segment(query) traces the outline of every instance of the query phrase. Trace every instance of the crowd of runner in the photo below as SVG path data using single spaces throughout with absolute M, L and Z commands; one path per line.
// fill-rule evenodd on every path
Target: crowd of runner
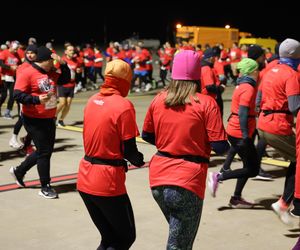
M 300 42 L 289 38 L 277 45 L 274 52 L 256 45 L 226 48 L 221 44 L 210 46 L 179 44 L 173 47 L 167 42 L 156 51 L 146 49 L 141 41 L 135 44 L 112 42 L 103 50 L 97 45 L 86 44 L 84 48 L 65 42 L 63 54 L 58 55 L 51 43 L 39 46 L 34 38 L 30 38 L 26 47 L 17 41 L 10 41 L 2 44 L 0 53 L 1 83 L 0 115 L 7 119 L 13 119 L 12 110 L 16 101 L 18 108 L 18 118 L 8 145 L 23 152 L 27 156 L 18 166 L 10 168 L 10 172 L 19 186 L 25 187 L 24 176 L 33 166 L 37 165 L 41 186 L 40 195 L 46 198 L 58 198 L 58 194 L 50 183 L 50 161 L 54 146 L 56 126 L 65 126 L 65 119 L 70 110 L 74 94 L 91 89 L 100 89 L 100 92 L 90 98 L 84 113 L 84 141 L 85 155 L 80 163 L 77 187 L 84 202 L 102 237 L 99 249 L 129 249 L 135 239 L 135 231 L 133 213 L 125 186 L 126 160 L 138 167 L 144 164 L 142 152 L 137 151 L 135 138 L 139 133 L 135 120 L 135 112 L 132 103 L 124 98 L 129 94 L 163 88 L 153 100 L 147 112 L 143 127 L 142 136 L 144 140 L 156 146 L 157 150 L 150 163 L 150 183 L 153 196 L 171 226 L 167 249 L 191 249 L 200 222 L 207 172 L 211 150 L 218 154 L 228 153 L 220 172 L 209 172 L 208 177 L 208 189 L 215 198 L 220 184 L 229 179 L 238 179 L 235 189 L 228 203 L 233 208 L 253 208 L 255 204 L 245 199 L 242 194 L 248 179 L 254 177 L 268 179 L 273 178 L 260 167 L 267 146 L 272 147 L 285 159 L 290 162 L 286 172 L 283 194 L 271 207 L 283 223 L 292 224 L 292 216 L 300 216 L 300 191 L 299 162 L 300 132 L 299 128 L 300 88 Z M 223 124 L 223 104 L 222 95 L 228 83 L 236 85 L 232 98 L 230 113 L 226 129 Z M 239 155 L 243 164 L 242 168 L 232 170 L 230 166 L 235 154 Z M 17 137 L 23 124 L 28 134 L 22 139 Z M 158 69 L 159 80 L 153 78 L 153 68 Z M 113 191 L 107 183 L 114 183 Z M 3 105 L 9 97 L 4 111 Z M 185 207 L 181 204 L 178 200 L 184 201 Z M 153 67 L 155 62 L 160 67 Z

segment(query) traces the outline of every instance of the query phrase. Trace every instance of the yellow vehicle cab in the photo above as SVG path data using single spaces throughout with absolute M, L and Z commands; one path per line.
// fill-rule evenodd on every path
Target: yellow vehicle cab
M 263 48 L 270 48 L 273 53 L 274 53 L 274 51 L 275 47 L 278 42 L 277 40 L 269 38 L 255 38 L 251 37 L 253 38 L 241 38 L 239 41 L 239 46 L 243 45 L 244 44 L 249 46 L 250 45 L 254 44 L 259 45 Z

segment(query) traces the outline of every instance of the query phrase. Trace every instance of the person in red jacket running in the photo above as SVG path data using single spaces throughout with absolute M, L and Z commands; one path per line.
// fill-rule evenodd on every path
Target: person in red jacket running
M 21 112 L 20 113 L 21 107 L 20 105 L 17 101 L 18 108 L 19 118 L 17 122 L 15 123 L 12 136 L 10 140 L 9 139 L 9 144 L 12 148 L 17 149 L 24 149 L 25 153 L 27 151 L 26 148 L 31 148 L 31 140 L 30 136 L 27 140 L 25 138 L 26 145 L 22 145 L 24 144 L 18 142 L 18 135 L 23 125 L 23 120 Z M 22 74 L 22 71 L 28 67 L 35 61 L 37 53 L 37 46 L 35 45 L 28 45 L 25 52 L 25 59 L 23 63 L 18 67 L 16 73 L 16 77 L 18 77 L 18 75 Z
M 4 80 L 3 85 L 1 89 L 0 106 L 0 117 L 1 115 L 1 108 L 7 97 L 7 92 L 9 92 L 9 98 L 7 103 L 7 107 L 3 117 L 6 119 L 12 119 L 11 111 L 13 107 L 14 102 L 13 93 L 15 82 L 16 71 L 18 67 L 21 63 L 21 61 L 18 54 L 17 55 L 17 50 L 19 46 L 19 42 L 15 41 L 10 44 L 10 45 L 9 49 L 2 51 L 0 55 L 0 66 L 2 69 L 2 75 L 4 76 Z
M 296 120 L 296 151 L 297 163 L 296 167 L 295 184 L 295 188 L 293 204 L 294 206 L 293 210 L 291 210 L 291 215 L 299 217 L 300 215 L 300 113 L 298 109 L 298 112 Z M 297 242 L 293 249 L 291 250 L 299 250 L 300 248 L 300 237 L 299 237 Z
M 64 84 L 57 87 L 59 100 L 56 113 L 57 120 L 57 126 L 64 127 L 65 125 L 64 120 L 69 112 L 74 96 L 74 91 L 76 83 L 76 72 L 80 72 L 80 66 L 78 62 L 76 57 L 74 57 L 75 51 L 75 49 L 73 45 L 70 44 L 65 47 L 65 53 L 62 59 L 68 66 L 70 70 L 71 74 L 70 82 Z M 60 113 L 60 118 L 59 116 Z
M 215 173 L 209 172 L 208 187 L 212 196 L 215 197 L 219 182 L 220 182 L 230 179 L 237 179 L 237 181 L 234 193 L 229 202 L 229 206 L 233 208 L 251 208 L 255 205 L 242 198 L 242 192 L 246 184 L 249 177 L 253 177 L 257 175 L 259 171 L 259 159 L 254 145 L 253 138 L 256 126 L 256 121 L 255 100 L 257 91 L 256 82 L 259 74 L 257 61 L 249 58 L 245 58 L 237 64 L 237 68 L 240 72 L 240 76 L 237 80 L 237 84 L 232 97 L 231 112 L 226 131 L 228 135 L 228 138 L 234 151 L 238 153 L 242 160 L 243 164 L 243 168 Z
M 143 154 L 138 151 L 135 137 L 139 135 L 135 117 L 135 112 L 134 107 L 130 101 L 125 98 L 128 94 L 130 88 L 132 77 L 132 71 L 129 64 L 118 58 L 107 63 L 105 71 L 105 81 L 100 88 L 100 92 L 92 96 L 88 101 L 84 111 L 84 123 L 83 138 L 85 155 L 80 162 L 78 175 L 77 186 L 78 191 L 86 206 L 93 221 L 100 233 L 102 238 L 100 245 L 97 249 L 119 249 L 128 250 L 135 240 L 136 235 L 135 228 L 134 216 L 130 200 L 126 189 L 125 182 L 127 167 L 125 159 L 137 167 L 144 165 Z
M 103 62 L 104 59 L 99 46 L 95 46 L 94 49 L 95 54 L 94 65 L 94 79 L 97 80 L 98 75 L 101 79 L 103 83 L 104 82 L 104 78 L 102 74 Z
M 265 74 L 262 79 L 261 84 L 262 99 L 261 100 L 261 110 L 258 121 L 258 130 L 260 137 L 264 139 L 268 145 L 272 146 L 283 157 L 291 162 L 287 170 L 283 194 L 277 202 L 273 203 L 271 207 L 283 223 L 288 224 L 293 224 L 289 214 L 289 208 L 292 201 L 295 187 L 296 156 L 295 135 L 293 131 L 293 114 L 299 109 L 300 101 L 300 87 L 299 76 L 297 70 L 300 60 L 300 42 L 293 39 L 288 38 L 281 43 L 279 49 L 279 63 L 267 72 Z
M 142 139 L 156 146 L 158 151 L 151 159 L 149 168 L 149 176 L 152 195 L 162 211 L 169 225 L 169 235 L 166 249 L 192 249 L 193 243 L 196 236 L 200 221 L 205 191 L 205 183 L 211 148 L 217 153 L 224 153 L 229 148 L 219 109 L 213 98 L 200 93 L 200 57 L 198 53 L 190 50 L 182 50 L 175 55 L 172 68 L 172 79 L 167 88 L 156 96 L 149 107 L 144 121 Z
M 58 198 L 58 193 L 50 186 L 50 161 L 54 146 L 56 126 L 55 125 L 55 117 L 57 101 L 56 96 L 56 84 L 64 83 L 70 80 L 70 71 L 67 65 L 61 63 L 61 72 L 60 74 L 53 70 L 53 59 L 58 60 L 58 56 L 53 54 L 48 48 L 42 46 L 37 49 L 37 56 L 36 61 L 23 70 L 22 74 L 18 75 L 14 91 L 14 97 L 18 102 L 22 103 L 22 111 L 24 127 L 31 137 L 35 145 L 37 150 L 29 155 L 19 166 L 10 168 L 10 172 L 20 187 L 25 187 L 24 178 L 25 174 L 35 165 L 37 165 L 41 186 L 39 194 L 45 198 L 51 199 Z

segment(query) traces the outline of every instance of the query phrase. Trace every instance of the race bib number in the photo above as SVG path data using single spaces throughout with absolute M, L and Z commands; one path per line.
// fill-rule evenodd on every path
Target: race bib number
M 13 76 L 5 75 L 4 78 L 5 81 L 8 82 L 14 82 L 15 81 Z
M 70 76 L 71 81 L 72 80 L 75 80 L 76 74 L 74 70 L 72 69 L 70 69 L 71 78 Z
M 52 95 L 49 100 L 49 101 L 45 103 L 45 108 L 46 110 L 56 108 L 57 104 L 57 99 L 56 95 Z

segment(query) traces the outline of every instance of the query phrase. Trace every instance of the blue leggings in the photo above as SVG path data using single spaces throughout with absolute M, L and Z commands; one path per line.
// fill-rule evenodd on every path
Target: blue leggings
M 154 198 L 158 204 L 164 215 L 169 224 L 169 236 L 167 246 L 167 250 L 192 250 L 193 243 L 195 239 L 200 222 L 203 204 L 203 200 L 198 197 L 197 195 L 190 191 L 180 187 L 176 186 L 160 186 L 152 188 L 152 194 Z

